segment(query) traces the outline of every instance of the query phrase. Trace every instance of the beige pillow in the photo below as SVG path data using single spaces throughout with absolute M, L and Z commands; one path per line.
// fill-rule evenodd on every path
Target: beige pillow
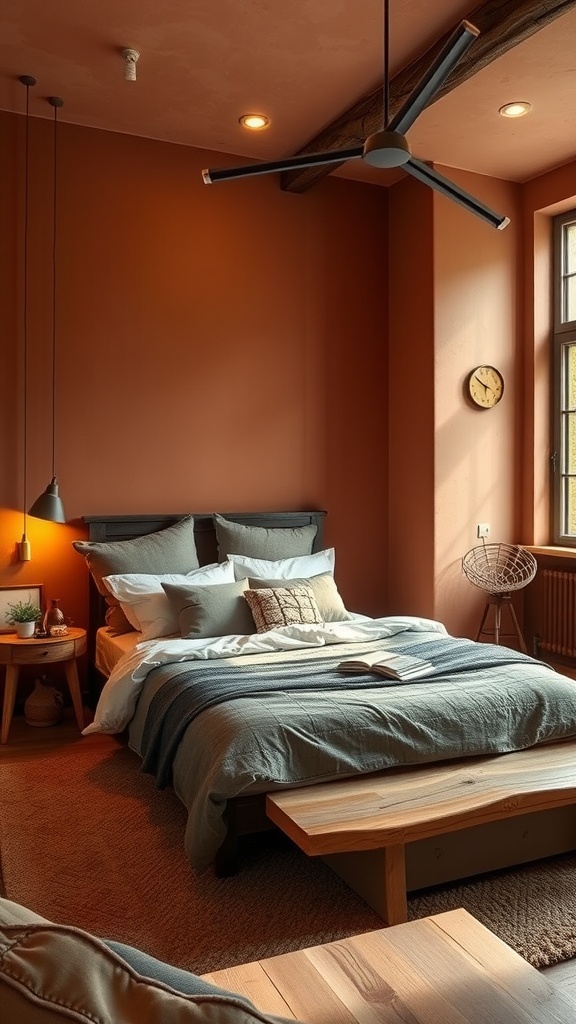
M 134 629 L 119 606 L 117 599 L 112 596 L 103 581 L 103 577 L 116 574 L 139 573 L 164 574 L 173 573 L 186 573 L 199 567 L 194 535 L 194 519 L 189 515 L 175 524 L 160 531 L 128 540 L 108 542 L 74 541 L 72 546 L 84 556 L 99 593 L 104 596 L 109 607 L 106 616 L 106 622 L 111 632 L 117 634 L 125 633 Z
M 267 1024 L 281 1020 L 258 1011 L 246 998 L 219 989 L 190 974 L 186 994 L 165 981 L 142 975 L 106 944 L 88 933 L 75 928 L 53 924 L 8 900 L 0 899 L 0 1020 L 6 1024 L 61 1024 L 72 1021 L 78 1024 L 133 1024 L 145 1021 L 161 1021 L 165 1024 Z M 204 991 L 194 992 L 197 980 Z
M 312 589 L 304 584 L 288 588 L 247 590 L 244 596 L 249 605 L 259 633 L 280 627 L 293 624 L 319 624 L 322 620 Z
M 259 590 L 263 588 L 279 588 L 290 589 L 296 586 L 307 585 L 312 589 L 322 621 L 329 622 L 346 621 L 352 617 L 346 609 L 333 577 L 331 573 L 324 573 L 304 579 L 271 579 L 265 580 L 249 577 L 249 585 L 252 590 Z
M 210 585 L 186 585 L 161 583 L 178 621 L 181 636 L 185 638 L 203 638 L 230 635 L 252 635 L 255 630 L 254 620 L 243 596 L 248 587 L 248 579 L 229 583 Z
M 294 528 L 267 528 L 243 525 L 226 519 L 216 513 L 213 517 L 217 539 L 219 561 L 225 560 L 229 554 L 234 554 L 270 560 L 275 560 L 311 554 L 318 527 L 311 524 Z

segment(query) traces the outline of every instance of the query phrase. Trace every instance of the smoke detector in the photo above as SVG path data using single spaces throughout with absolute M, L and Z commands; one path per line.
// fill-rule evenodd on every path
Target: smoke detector
M 125 62 L 125 66 L 124 77 L 126 81 L 136 81 L 136 64 L 140 56 L 140 52 L 131 48 L 124 48 L 121 52 Z

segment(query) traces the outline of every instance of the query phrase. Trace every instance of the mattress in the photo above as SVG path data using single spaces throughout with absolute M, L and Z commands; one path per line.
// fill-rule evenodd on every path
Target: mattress
M 108 677 L 121 656 L 132 651 L 141 640 L 141 633 L 134 631 L 119 635 L 112 635 L 107 627 L 102 627 L 97 630 L 96 640 L 95 663 L 97 670 L 103 675 Z

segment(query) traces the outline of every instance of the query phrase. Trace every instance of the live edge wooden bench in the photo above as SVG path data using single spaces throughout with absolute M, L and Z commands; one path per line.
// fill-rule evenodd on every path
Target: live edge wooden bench
M 435 1021 L 444 1024 L 566 1024 L 575 1020 L 576 1008 L 574 1002 L 520 956 L 463 909 L 459 909 L 428 918 L 206 974 L 204 979 L 249 998 L 262 1012 L 316 1024 L 430 1024 Z
M 407 921 L 407 890 L 576 849 L 576 739 L 515 752 L 399 769 L 266 794 L 266 812 L 269 818 L 309 856 L 320 856 L 391 925 Z M 438 845 L 438 837 L 457 837 L 456 847 L 445 849 Z M 407 879 L 407 863 L 415 850 L 413 879 Z

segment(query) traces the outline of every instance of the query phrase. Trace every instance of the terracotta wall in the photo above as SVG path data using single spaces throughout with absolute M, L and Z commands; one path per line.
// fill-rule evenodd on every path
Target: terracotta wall
M 434 253 L 433 196 L 431 190 L 409 178 L 391 188 L 389 215 L 390 319 L 389 435 L 390 439 L 388 612 L 432 616 L 434 607 L 434 401 Z
M 449 169 L 445 173 L 513 219 L 509 229 L 499 233 L 409 178 L 386 190 L 330 177 L 305 196 L 283 195 L 272 177 L 206 187 L 200 181 L 201 167 L 222 162 L 221 155 L 61 124 L 58 287 L 57 470 L 70 524 L 61 528 L 28 520 L 34 561 L 18 563 L 15 545 L 22 531 L 23 479 L 22 227 L 23 205 L 23 118 L 0 113 L 0 298 L 5 399 L 0 406 L 0 584 L 42 581 L 78 623 L 85 621 L 86 571 L 69 542 L 82 534 L 81 515 L 120 512 L 242 510 L 320 507 L 328 509 L 327 540 L 338 547 L 338 580 L 349 606 L 372 613 L 409 611 L 443 619 L 452 632 L 473 636 L 484 598 L 461 577 L 460 558 L 476 541 L 476 522 L 490 521 L 493 539 L 531 541 L 536 534 L 529 501 L 542 502 L 545 488 L 533 478 L 544 427 L 544 405 L 533 398 L 544 346 L 541 314 L 534 342 L 537 306 L 533 284 L 536 238 L 546 238 L 548 207 L 569 200 L 575 168 L 565 168 L 523 187 Z M 27 502 L 43 489 L 50 476 L 51 129 L 48 122 L 33 119 L 31 134 Z M 470 407 L 463 391 L 468 370 L 481 361 L 495 363 L 505 372 L 505 400 L 486 414 Z M 547 288 L 540 273 L 538 300 L 542 306 Z
M 224 162 L 223 155 L 61 124 L 58 229 L 56 469 L 71 526 L 59 527 L 28 519 L 33 561 L 18 563 L 15 544 L 22 532 L 23 480 L 23 118 L 0 113 L 0 202 L 1 206 L 0 265 L 4 398 L 0 408 L 0 585 L 42 581 L 78 623 L 85 622 L 87 579 L 83 560 L 71 550 L 70 540 L 83 534 L 80 516 L 123 512 L 273 510 L 318 507 L 328 509 L 327 540 L 338 547 L 337 580 L 348 604 L 373 614 L 382 611 L 386 570 L 387 424 L 383 397 L 387 390 L 387 191 L 377 187 L 330 178 L 303 197 L 280 192 L 275 177 L 204 187 L 200 168 Z M 33 118 L 30 133 L 31 158 L 28 365 L 28 504 L 45 488 L 51 474 L 50 424 L 51 278 L 51 126 Z
M 435 617 L 443 621 L 451 632 L 475 637 L 485 603 L 485 596 L 462 575 L 461 557 L 478 543 L 477 523 L 490 523 L 490 542 L 520 543 L 520 507 L 524 392 L 522 387 L 523 347 L 523 321 L 520 297 L 523 244 L 520 185 L 452 169 L 444 172 L 470 193 L 510 218 L 511 224 L 503 231 L 494 230 L 453 202 L 434 195 L 435 473 Z M 480 410 L 469 402 L 465 392 L 466 378 L 475 365 L 493 364 L 504 374 L 504 399 L 492 410 Z
M 485 598 L 461 575 L 461 557 L 477 543 L 476 524 L 490 522 L 492 540 L 518 541 L 521 446 L 521 415 L 522 319 L 518 296 L 522 248 L 520 186 L 450 169 L 444 172 L 468 191 L 511 218 L 512 224 L 503 232 L 496 231 L 455 204 L 409 179 L 392 187 L 390 199 L 390 495 L 389 607 L 412 611 L 442 620 L 452 634 L 475 635 Z M 505 399 L 492 411 L 479 411 L 471 406 L 464 391 L 468 371 L 480 363 L 493 363 L 503 371 L 506 383 Z

